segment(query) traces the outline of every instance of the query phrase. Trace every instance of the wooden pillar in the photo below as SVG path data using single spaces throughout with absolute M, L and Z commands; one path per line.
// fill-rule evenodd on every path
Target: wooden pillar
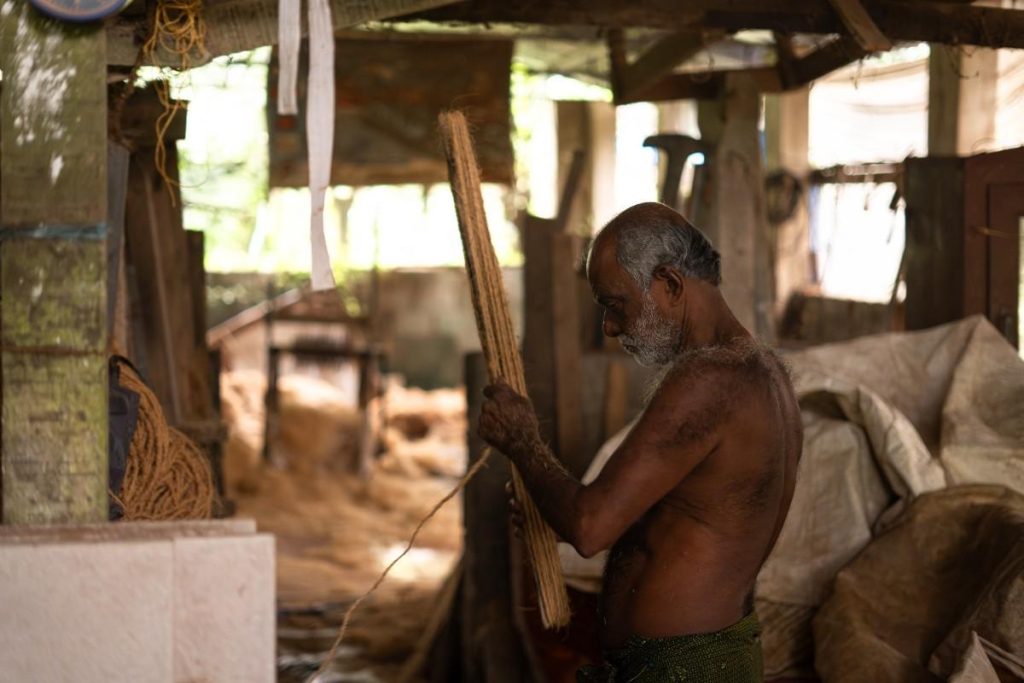
M 998 67 L 998 51 L 992 49 L 937 45 L 932 45 L 929 60 L 928 150 L 929 156 L 967 156 L 995 149 Z
M 615 106 L 605 102 L 575 101 L 557 101 L 556 106 L 558 161 L 557 188 L 564 188 L 573 154 L 577 149 L 586 153 L 585 169 L 569 213 L 568 233 L 591 236 L 615 215 L 614 196 L 615 149 Z
M 789 92 L 765 97 L 765 133 L 766 167 L 769 172 L 785 172 L 800 180 L 801 191 L 793 216 L 771 227 L 771 244 L 774 257 L 775 286 L 774 295 L 776 321 L 780 316 L 791 296 L 811 283 L 811 258 L 809 234 L 809 211 L 806 178 L 810 168 L 808 155 L 809 127 L 809 87 Z
M 489 463 L 467 484 L 463 496 L 465 543 L 463 558 L 463 598 L 461 604 L 462 647 L 463 653 L 462 680 L 518 683 L 530 677 L 530 660 L 524 631 L 520 627 L 521 620 L 514 612 L 506 485 L 511 476 L 508 460 L 499 454 L 493 454 Z M 476 435 L 475 429 L 482 404 L 482 391 L 487 382 L 487 373 L 482 353 L 476 353 L 465 356 L 465 376 L 468 426 L 467 441 L 470 466 L 482 457 L 485 445 Z
M 574 267 L 579 251 L 579 239 L 575 236 L 558 232 L 554 221 L 526 214 L 523 228 L 524 250 L 524 319 L 523 358 L 528 390 L 540 423 L 541 435 L 571 472 L 579 477 L 589 463 L 589 455 L 583 449 L 581 394 L 580 382 L 582 349 L 578 305 L 578 277 Z
M 772 263 L 768 228 L 763 195 L 763 172 L 758 128 L 761 98 L 755 79 L 746 73 L 727 74 L 722 96 L 718 100 L 701 101 L 698 106 L 698 121 L 703 139 L 714 146 L 715 151 L 710 162 L 708 187 L 702 198 L 702 228 L 722 255 L 722 292 L 736 317 L 751 333 L 768 343 L 774 342 Z
M 43 18 L 23 0 L 2 0 L 0 7 L 0 67 L 4 75 L 0 109 L 0 178 L 0 272 L 2 331 L 2 449 L 1 453 L 4 524 L 36 524 L 101 521 L 107 518 L 107 380 L 106 269 L 107 172 L 106 42 L 102 26 L 75 27 Z

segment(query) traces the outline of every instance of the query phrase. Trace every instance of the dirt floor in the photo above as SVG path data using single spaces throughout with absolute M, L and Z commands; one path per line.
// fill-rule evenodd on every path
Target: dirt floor
M 346 607 L 373 584 L 383 567 L 401 551 L 419 520 L 450 490 L 465 466 L 465 397 L 458 389 L 425 392 L 390 384 L 381 403 L 370 407 L 374 425 L 381 434 L 381 453 L 367 479 L 354 473 L 362 419 L 345 396 L 322 380 L 294 374 L 281 379 L 281 431 L 272 448 L 271 465 L 261 462 L 264 378 L 259 374 L 239 371 L 223 376 L 222 392 L 229 435 L 225 458 L 225 475 L 238 516 L 254 518 L 261 530 L 274 533 L 277 539 L 279 681 L 303 681 L 319 664 L 335 636 Z M 461 500 L 456 496 L 422 530 L 414 550 L 397 565 L 385 583 L 355 613 L 345 642 L 323 683 L 330 681 L 395 681 L 423 631 L 441 585 L 461 553 Z

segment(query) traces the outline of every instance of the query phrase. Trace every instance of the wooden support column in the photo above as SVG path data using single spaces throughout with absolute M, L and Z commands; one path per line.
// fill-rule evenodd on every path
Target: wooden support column
M 722 255 L 722 292 L 738 320 L 753 334 L 768 343 L 774 342 L 772 267 L 769 236 L 763 193 L 763 174 L 758 127 L 761 97 L 755 77 L 737 72 L 726 77 L 722 96 L 716 100 L 701 101 L 698 106 L 698 120 L 703 140 L 714 146 L 715 151 L 709 169 L 709 186 L 703 194 L 701 214 L 706 217 L 701 227 Z
M 463 497 L 465 540 L 463 559 L 463 597 L 461 605 L 462 653 L 462 680 L 518 683 L 532 676 L 529 647 L 521 621 L 514 612 L 512 570 L 506 485 L 512 475 L 506 458 L 495 458 L 467 484 Z M 475 430 L 481 408 L 483 387 L 488 383 L 483 353 L 473 353 L 465 357 L 465 377 L 467 401 L 469 467 L 482 456 L 485 445 L 476 435 Z
M 771 244 L 774 257 L 775 286 L 774 295 L 776 321 L 783 311 L 792 294 L 798 292 L 811 283 L 811 257 L 809 235 L 809 210 L 805 180 L 810 169 L 808 157 L 809 125 L 809 88 L 803 88 L 792 92 L 765 96 L 766 169 L 770 173 L 786 173 L 800 180 L 799 195 L 793 216 L 771 227 Z
M 0 107 L 0 260 L 2 371 L 2 517 L 4 524 L 47 524 L 103 521 L 107 515 L 107 337 L 106 312 L 107 130 L 105 34 L 99 26 L 72 26 L 45 19 L 22 0 L 1 0 L 0 5 L 0 67 L 4 75 Z
M 929 156 L 966 156 L 995 149 L 995 123 L 998 70 L 998 51 L 993 49 L 952 47 L 932 44 L 929 62 L 928 142 Z
M 556 106 L 556 118 L 558 157 L 557 187 L 564 188 L 574 151 L 581 150 L 586 154 L 584 172 L 569 211 L 570 218 L 567 228 L 569 233 L 589 236 L 598 230 L 614 216 L 615 120 L 614 105 L 604 102 L 574 101 L 557 101 Z

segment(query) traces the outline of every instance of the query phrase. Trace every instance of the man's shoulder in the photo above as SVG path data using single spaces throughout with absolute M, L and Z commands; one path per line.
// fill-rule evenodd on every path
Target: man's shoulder
M 744 340 L 730 345 L 704 347 L 683 352 L 666 374 L 664 382 L 686 387 L 703 386 L 710 388 L 735 389 L 733 382 L 739 382 L 741 386 L 757 378 L 773 374 L 773 368 L 781 365 L 778 357 L 771 349 L 753 340 Z

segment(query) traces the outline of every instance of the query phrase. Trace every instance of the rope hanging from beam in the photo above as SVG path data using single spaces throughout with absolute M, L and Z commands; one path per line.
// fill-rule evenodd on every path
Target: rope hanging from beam
M 465 256 L 478 330 L 490 380 L 504 379 L 514 389 L 523 395 L 527 393 L 522 362 L 502 281 L 501 271 L 491 243 L 480 188 L 480 176 L 465 117 L 461 112 L 447 112 L 440 115 L 440 130 L 448 163 L 449 175 Z M 536 578 L 542 623 L 548 628 L 561 627 L 569 622 L 570 610 L 553 532 L 545 523 L 529 497 L 521 478 L 513 466 L 513 483 L 517 498 L 521 501 L 525 518 L 525 540 Z

